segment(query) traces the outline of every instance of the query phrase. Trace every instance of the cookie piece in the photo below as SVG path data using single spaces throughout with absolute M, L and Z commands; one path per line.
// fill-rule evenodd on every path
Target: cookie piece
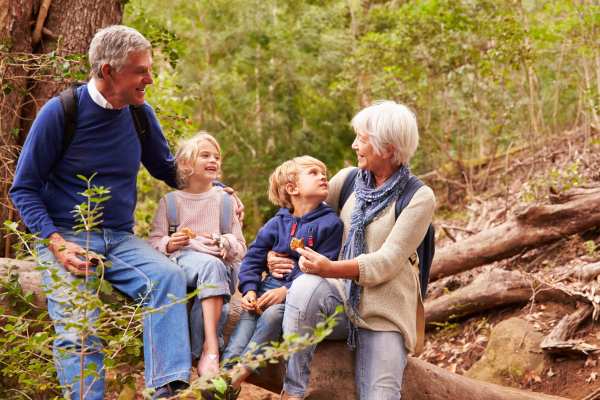
M 292 238 L 290 244 L 290 248 L 293 250 L 295 250 L 299 248 L 304 248 L 304 243 L 302 238 Z
M 192 239 L 196 238 L 196 233 L 191 229 L 187 227 L 185 227 L 181 229 L 181 232 L 185 234 L 190 239 Z

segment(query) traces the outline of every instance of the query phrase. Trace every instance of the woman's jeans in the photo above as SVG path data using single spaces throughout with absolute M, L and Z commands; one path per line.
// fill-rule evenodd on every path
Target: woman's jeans
M 375 331 L 359 328 L 355 359 L 355 379 L 359 400 L 393 400 L 400 399 L 403 374 L 407 361 L 407 355 L 403 338 L 399 332 Z M 284 335 L 295 333 L 302 335 L 311 332 L 314 328 L 325 316 L 333 314 L 337 306 L 342 304 L 342 300 L 337 290 L 326 280 L 315 275 L 305 274 L 295 279 L 287 295 L 283 324 Z M 288 395 L 302 397 L 306 395 L 310 376 L 310 366 L 316 346 L 312 346 L 290 356 L 284 381 L 284 390 Z M 346 339 L 348 335 L 349 321 L 344 313 L 337 318 L 337 324 L 328 339 Z
M 185 277 L 180 268 L 163 255 L 129 232 L 104 229 L 99 232 L 90 232 L 89 249 L 106 257 L 107 266 L 104 271 L 104 279 L 124 294 L 152 309 L 161 308 L 159 312 L 147 313 L 144 317 L 143 339 L 144 343 L 145 381 L 148 387 L 155 388 L 176 380 L 189 381 L 191 363 L 186 304 L 174 304 L 175 300 L 184 298 L 186 294 Z M 102 344 L 95 332 L 99 310 L 86 308 L 80 292 L 94 293 L 93 282 L 96 278 L 95 274 L 89 277 L 87 285 L 82 279 L 71 274 L 57 262 L 47 246 L 39 245 L 37 249 L 40 265 L 44 266 L 43 282 L 47 295 L 49 314 L 53 321 L 56 332 L 53 349 L 58 377 L 65 394 L 77 400 L 82 392 L 86 400 L 104 400 L 104 374 Z M 64 239 L 75 243 L 85 248 L 86 235 L 63 229 L 58 230 Z M 85 373 L 82 387 L 80 386 L 81 360 Z M 87 333 L 82 341 L 82 328 Z
M 257 314 L 243 310 L 240 315 L 240 318 L 231 336 L 228 344 L 222 356 L 226 367 L 230 367 L 234 365 L 238 357 L 245 355 L 254 350 L 255 354 L 260 351 L 260 346 L 276 340 L 280 338 L 282 333 L 282 323 L 284 311 L 284 304 L 274 304 L 266 309 L 259 317 Z M 281 287 L 281 283 L 268 277 L 260 283 L 257 295 L 259 297 L 267 291 Z
M 230 287 L 233 280 L 233 271 L 231 267 L 226 266 L 222 260 L 214 256 L 191 250 L 183 250 L 175 259 L 176 263 L 180 266 L 185 276 L 187 287 L 192 289 L 201 288 L 194 301 L 190 313 L 190 331 L 192 355 L 196 358 L 200 358 L 204 342 L 204 323 L 202 307 L 202 300 L 211 297 L 222 296 L 224 302 L 218 326 L 217 334 L 220 348 L 224 346 L 223 330 L 228 318 L 230 296 L 235 287 Z

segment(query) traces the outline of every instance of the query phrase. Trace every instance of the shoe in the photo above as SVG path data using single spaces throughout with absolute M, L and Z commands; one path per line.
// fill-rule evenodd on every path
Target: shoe
M 159 399 L 165 399 L 170 398 L 174 396 L 180 392 L 184 390 L 189 386 L 186 382 L 180 381 L 174 381 L 162 386 L 157 388 L 152 396 L 152 400 Z
M 197 367 L 198 375 L 202 377 L 205 376 L 210 376 L 218 374 L 219 370 L 219 354 L 203 354 L 201 357 Z

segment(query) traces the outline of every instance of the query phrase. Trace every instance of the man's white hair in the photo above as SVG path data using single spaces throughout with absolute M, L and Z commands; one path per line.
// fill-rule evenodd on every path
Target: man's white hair
M 121 25 L 113 25 L 104 28 L 98 31 L 93 38 L 90 44 L 88 56 L 91 67 L 91 76 L 102 79 L 101 67 L 105 64 L 107 64 L 119 71 L 126 62 L 128 55 L 133 52 L 143 51 L 147 51 L 151 50 L 151 44 L 143 35 L 133 28 Z
M 402 104 L 386 100 L 380 100 L 363 109 L 353 117 L 351 124 L 355 132 L 359 133 L 368 134 L 372 145 L 377 154 L 382 154 L 388 146 L 394 147 L 394 157 L 392 161 L 397 165 L 403 164 L 407 165 L 418 147 L 419 137 L 416 116 L 409 108 Z

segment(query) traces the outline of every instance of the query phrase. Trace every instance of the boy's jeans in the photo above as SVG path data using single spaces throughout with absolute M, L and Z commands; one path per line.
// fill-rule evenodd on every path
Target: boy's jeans
M 235 362 L 228 361 L 246 354 L 253 349 L 252 342 L 256 345 L 263 345 L 280 338 L 282 331 L 282 323 L 285 304 L 274 304 L 266 309 L 260 316 L 245 310 L 241 312 L 239 320 L 230 338 L 222 357 L 225 362 L 226 367 L 232 366 Z M 267 291 L 281 287 L 280 283 L 268 277 L 260 283 L 257 297 L 259 297 Z M 253 347 L 259 352 L 260 348 Z
M 403 374 L 407 361 L 407 355 L 402 336 L 399 332 L 389 332 L 373 331 L 359 328 L 355 359 L 355 380 L 359 400 L 385 400 L 400 399 Z M 324 279 L 315 275 L 305 274 L 295 279 L 287 295 L 283 325 L 284 334 L 297 333 L 301 335 L 308 333 L 327 315 L 333 314 L 337 306 L 343 303 L 337 290 Z M 310 376 L 310 366 L 316 345 L 291 355 L 288 361 L 284 383 L 284 390 L 288 395 L 302 397 L 306 394 Z M 344 313 L 337 318 L 337 324 L 328 339 L 347 339 L 349 320 Z
M 145 314 L 143 331 L 146 386 L 154 388 L 176 380 L 189 381 L 191 364 L 186 304 L 172 304 L 177 299 L 183 298 L 186 294 L 185 278 L 180 268 L 146 243 L 129 232 L 105 229 L 90 234 L 89 249 L 106 257 L 106 261 L 110 263 L 105 270 L 104 278 L 121 292 L 151 308 L 166 307 L 159 312 Z M 46 246 L 38 245 L 38 257 L 40 264 L 46 267 L 43 272 L 43 283 L 47 294 L 49 315 L 53 320 L 57 336 L 54 342 L 54 354 L 57 373 L 65 394 L 69 393 L 72 399 L 78 399 L 82 392 L 86 400 L 104 399 L 104 375 L 102 343 L 94 334 L 95 322 L 99 314 L 98 309 L 83 311 L 82 299 L 77 296 L 78 291 L 93 290 L 59 264 Z M 78 234 L 66 229 L 58 229 L 64 239 L 86 248 L 86 234 Z M 85 372 L 84 387 L 80 387 L 80 364 L 82 356 Z M 74 324 L 84 325 L 89 333 L 82 344 L 81 331 Z

